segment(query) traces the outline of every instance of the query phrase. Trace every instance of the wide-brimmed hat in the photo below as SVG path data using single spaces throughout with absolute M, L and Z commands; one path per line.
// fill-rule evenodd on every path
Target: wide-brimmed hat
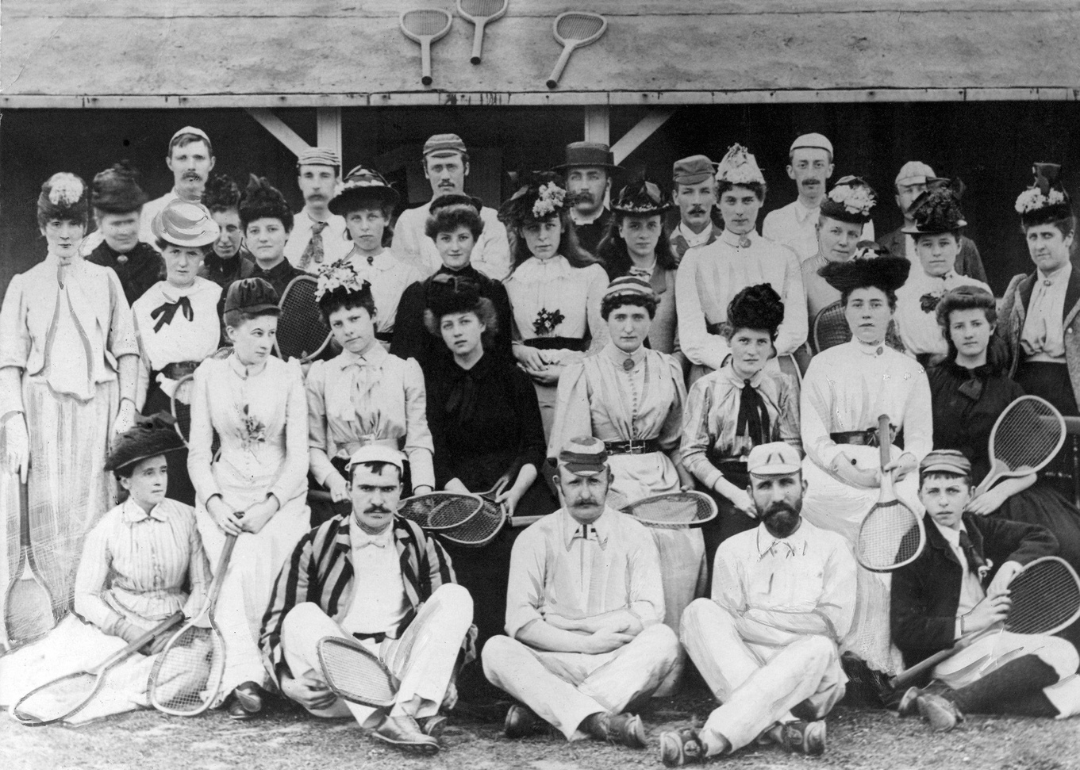
M 669 194 L 660 186 L 642 177 L 623 187 L 618 196 L 617 200 L 611 204 L 612 211 L 623 214 L 645 216 L 661 214 L 675 207 Z
M 622 170 L 622 166 L 615 164 L 613 155 L 608 144 L 597 142 L 581 141 L 571 143 L 566 146 L 564 163 L 554 167 L 558 171 L 563 171 L 576 167 L 601 167 L 610 171 Z
M 964 189 L 963 183 L 959 179 L 948 182 L 937 183 L 918 196 L 912 203 L 908 213 L 909 217 L 913 220 L 913 224 L 903 226 L 902 232 L 912 235 L 934 235 L 956 231 L 967 224 L 960 206 L 960 202 Z
M 872 249 L 862 249 L 849 260 L 842 262 L 828 262 L 818 270 L 818 274 L 834 288 L 843 293 L 860 288 L 875 287 L 887 293 L 897 291 L 906 281 L 911 268 L 911 262 L 904 257 L 878 256 Z
M 862 178 L 854 176 L 845 176 L 838 181 L 822 202 L 820 208 L 821 216 L 853 224 L 865 224 L 871 220 L 871 211 L 876 203 L 876 196 L 872 188 Z
M 262 278 L 256 277 L 250 277 L 233 282 L 229 287 L 223 312 L 239 311 L 252 314 L 277 314 L 279 310 L 279 297 L 271 284 Z
M 212 218 L 210 211 L 203 204 L 186 201 L 178 198 L 171 201 L 159 212 L 154 217 L 151 223 L 151 229 L 155 237 L 169 244 L 186 248 L 195 248 L 209 245 L 215 242 L 220 234 L 220 228 Z
M 140 418 L 139 424 L 119 436 L 113 449 L 108 456 L 104 467 L 105 471 L 115 471 L 145 459 L 184 449 L 185 445 L 174 429 L 158 416 L 150 418 Z
M 1060 165 L 1049 163 L 1034 163 L 1033 167 L 1034 181 L 1016 200 L 1015 208 L 1020 215 L 1024 228 L 1064 219 L 1072 214 L 1070 197 L 1060 181 Z
M 553 172 L 533 171 L 513 175 L 511 180 L 521 185 L 510 198 L 501 205 L 498 212 L 498 219 L 513 228 L 521 228 L 533 222 L 540 221 L 559 214 L 574 203 L 577 197 L 569 193 L 560 184 L 561 178 Z
M 85 224 L 88 220 L 89 210 L 88 202 L 89 192 L 85 182 L 77 175 L 67 172 L 59 172 L 52 175 L 42 186 L 37 203 L 38 220 L 45 221 L 54 219 L 79 221 Z
M 138 210 L 146 203 L 148 197 L 138 184 L 138 172 L 124 159 L 109 168 L 96 174 L 93 180 L 90 203 L 93 208 L 102 212 L 116 214 L 124 214 Z
M 360 165 L 352 168 L 338 186 L 333 197 L 328 204 L 329 209 L 333 214 L 343 215 L 357 205 L 365 203 L 374 203 L 380 207 L 395 207 L 400 199 L 399 195 L 378 172 Z

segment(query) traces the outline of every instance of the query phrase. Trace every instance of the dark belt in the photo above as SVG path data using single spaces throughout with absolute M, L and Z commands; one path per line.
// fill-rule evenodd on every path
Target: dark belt
M 658 439 L 647 439 L 643 440 L 637 440 L 604 442 L 606 450 L 609 454 L 622 455 L 638 455 L 659 452 L 663 451 Z
M 749 485 L 749 474 L 747 468 L 747 464 L 745 460 L 736 458 L 720 458 L 713 452 L 707 452 L 707 458 L 723 475 L 729 482 L 740 488 L 744 488 Z
M 363 641 L 372 640 L 378 644 L 381 644 L 388 636 L 384 633 L 375 633 L 371 634 L 353 633 L 352 636 L 358 640 Z
M 876 428 L 870 428 L 863 431 L 855 431 L 831 433 L 830 437 L 835 443 L 840 444 L 868 446 L 875 447 L 879 446 L 879 442 Z M 899 448 L 903 448 L 903 433 L 901 429 L 892 438 L 892 443 L 895 443 Z
M 535 337 L 535 338 L 524 340 L 523 345 L 541 350 L 550 350 L 567 349 L 579 352 L 584 352 L 588 350 L 589 344 L 589 340 L 581 338 L 549 337 Z
M 151 372 L 151 381 L 156 380 L 156 375 L 161 374 L 168 379 L 173 380 L 179 380 L 194 373 L 200 362 L 196 361 L 182 361 L 168 364 L 161 369 L 155 372 Z

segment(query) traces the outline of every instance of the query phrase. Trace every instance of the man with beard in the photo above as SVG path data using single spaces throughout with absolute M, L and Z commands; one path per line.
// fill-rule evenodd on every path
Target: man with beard
M 792 751 L 821 755 L 826 744 L 825 716 L 844 695 L 846 678 L 841 666 L 838 642 L 847 632 L 854 614 L 857 567 L 842 536 L 817 528 L 800 517 L 805 488 L 798 451 L 785 442 L 756 445 L 748 456 L 749 489 L 762 524 L 725 540 L 716 553 L 711 599 L 697 599 L 683 612 L 681 641 L 720 704 L 699 731 L 689 726 L 660 736 L 661 759 L 668 767 L 703 762 L 709 757 L 730 753 L 762 737 Z
M 423 148 L 424 175 L 432 188 L 432 200 L 447 194 L 465 195 L 465 180 L 470 170 L 468 151 L 462 139 L 454 134 L 440 134 L 429 137 Z M 393 239 L 390 248 L 396 258 L 418 268 L 425 277 L 437 272 L 443 264 L 433 241 L 425 233 L 426 224 L 430 215 L 431 201 L 419 207 L 402 212 L 394 226 Z M 502 280 L 509 275 L 511 262 L 509 241 L 505 226 L 498 219 L 497 210 L 482 205 L 481 214 L 484 228 L 472 252 L 471 263 L 476 269 L 493 279 Z
M 310 273 L 317 273 L 322 267 L 332 264 L 347 255 L 351 248 L 345 237 L 345 222 L 343 217 L 330 213 L 328 203 L 334 195 L 339 178 L 340 160 L 336 152 L 327 148 L 313 147 L 300 154 L 297 162 L 298 184 L 305 201 L 304 208 L 294 216 L 294 225 L 285 248 L 285 257 L 292 265 Z
M 798 197 L 794 202 L 771 212 L 764 219 L 761 233 L 764 237 L 787 246 L 795 251 L 802 262 L 817 254 L 817 228 L 820 206 L 825 195 L 826 182 L 833 174 L 833 147 L 829 139 L 817 132 L 799 136 L 790 147 L 787 171 L 788 177 L 796 182 Z M 874 240 L 873 222 L 868 222 L 865 227 L 863 237 L 868 240 Z
M 689 248 L 711 244 L 722 234 L 723 228 L 714 223 L 712 215 L 717 203 L 717 195 L 715 175 L 715 165 L 706 155 L 695 155 L 675 162 L 673 169 L 674 199 L 680 211 L 680 221 L 670 234 L 671 247 L 677 263 Z
M 553 170 L 564 174 L 567 193 L 575 200 L 570 209 L 570 216 L 575 226 L 575 232 L 580 246 L 591 254 L 595 255 L 599 244 L 608 231 L 613 214 L 605 204 L 611 185 L 611 176 L 613 172 L 622 168 L 614 164 L 613 156 L 608 145 L 603 143 L 582 141 L 569 144 L 565 149 L 565 162 Z
M 937 178 L 932 168 L 921 161 L 908 161 L 901 169 L 896 178 L 896 203 L 904 219 L 903 226 L 881 237 L 878 241 L 891 255 L 908 259 L 912 263 L 913 271 L 920 268 L 920 262 L 916 249 L 914 237 L 905 231 L 916 226 L 912 215 L 914 201 L 931 187 L 940 184 L 946 184 L 949 180 Z M 952 270 L 959 275 L 971 277 L 983 283 L 987 280 L 979 249 L 970 238 L 960 235 L 960 250 Z
M 559 453 L 557 483 L 565 506 L 537 522 L 519 535 L 512 552 L 507 595 L 506 636 L 493 636 L 485 645 L 481 659 L 487 679 L 523 704 L 510 707 L 503 730 L 509 739 L 557 729 L 571 742 L 588 738 L 644 749 L 646 734 L 639 716 L 625 712 L 631 703 L 641 705 L 666 679 L 678 660 L 679 646 L 674 632 L 663 623 L 665 608 L 658 551 L 650 532 L 640 522 L 605 505 L 612 475 L 604 442 L 590 436 L 569 439 Z

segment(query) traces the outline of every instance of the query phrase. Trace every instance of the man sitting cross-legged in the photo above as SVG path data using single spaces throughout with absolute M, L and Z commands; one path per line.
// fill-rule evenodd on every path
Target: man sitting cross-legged
M 559 453 L 557 483 L 565 506 L 523 531 L 513 546 L 509 576 L 505 636 L 492 637 L 483 648 L 482 661 L 487 679 L 524 704 L 512 706 L 506 717 L 505 734 L 514 739 L 554 726 L 570 741 L 591 737 L 643 749 L 646 739 L 642 720 L 627 710 L 649 698 L 677 664 L 679 645 L 674 632 L 664 624 L 664 599 L 657 546 L 647 529 L 632 517 L 605 506 L 611 476 L 604 443 L 590 436 L 568 440 Z
M 762 524 L 725 540 L 716 552 L 711 599 L 697 599 L 683 612 L 681 638 L 686 650 L 720 703 L 700 731 L 687 727 L 660 735 L 661 760 L 669 767 L 704 761 L 709 757 L 732 752 L 754 741 L 763 733 L 789 750 L 817 754 L 824 752 L 826 732 L 823 718 L 843 696 L 847 679 L 841 667 L 838 642 L 850 628 L 855 607 L 856 565 L 842 536 L 816 527 L 800 517 L 805 488 L 798 451 L 785 442 L 773 442 L 753 447 L 748 457 L 749 489 Z
M 472 654 L 476 631 L 471 627 L 473 606 L 469 592 L 454 583 L 452 564 L 441 546 L 412 522 L 395 516 L 399 499 L 404 457 L 395 449 L 369 444 L 352 455 L 349 464 L 352 515 L 333 517 L 304 537 L 281 569 L 263 624 L 261 646 L 267 663 L 285 695 L 319 717 L 353 717 L 377 739 L 400 748 L 432 753 L 439 750 L 437 738 L 446 721 L 439 713 L 440 705 L 451 706 L 457 695 L 452 681 L 462 647 Z M 380 658 L 400 682 L 394 703 L 389 710 L 379 710 L 338 699 L 325 683 L 317 651 L 319 641 L 325 637 L 355 638 Z
M 955 643 L 961 636 L 991 629 L 990 633 L 938 665 L 923 678 L 932 680 L 926 688 L 909 688 L 899 703 L 901 716 L 921 714 L 937 732 L 952 729 L 965 712 L 1067 717 L 1080 712 L 1080 678 L 1076 674 L 1080 659 L 1074 646 L 1063 638 L 1041 635 L 1021 635 L 991 628 L 1005 619 L 1011 604 L 1007 585 L 1025 564 L 1058 551 L 1054 534 L 1041 527 L 994 517 L 964 513 L 971 496 L 971 463 L 962 453 L 952 450 L 935 450 L 921 462 L 919 497 L 927 511 L 925 548 L 917 559 L 893 573 L 891 600 L 892 635 L 908 667 Z

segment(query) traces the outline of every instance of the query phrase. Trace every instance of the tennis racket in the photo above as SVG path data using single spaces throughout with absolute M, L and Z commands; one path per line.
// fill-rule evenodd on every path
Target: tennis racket
M 925 530 L 920 516 L 895 496 L 892 473 L 883 471 L 890 461 L 891 436 L 888 415 L 880 415 L 878 426 L 878 435 L 882 470 L 879 499 L 862 521 L 856 545 L 857 560 L 866 569 L 877 572 L 890 571 L 910 563 L 918 557 L 925 545 Z
M 392 705 L 400 683 L 380 659 L 355 639 L 336 637 L 325 637 L 318 642 L 317 653 L 327 686 L 339 697 L 351 702 L 375 708 L 386 708 Z
M 640 499 L 625 506 L 622 511 L 636 518 L 643 524 L 649 527 L 671 529 L 696 528 L 715 519 L 718 514 L 717 504 L 708 496 L 695 491 L 658 494 Z
M 149 697 L 152 706 L 163 713 L 180 716 L 195 716 L 207 710 L 219 694 L 224 673 L 226 651 L 224 638 L 215 622 L 216 605 L 237 537 L 229 533 L 226 538 L 208 594 L 207 599 L 202 609 L 172 636 L 155 662 L 149 677 Z
M 505 505 L 495 500 L 506 487 L 510 480 L 509 474 L 502 476 L 491 490 L 480 494 L 481 506 L 475 515 L 462 524 L 446 530 L 442 534 L 445 541 L 462 546 L 478 548 L 487 544 L 500 532 L 506 521 L 507 513 Z
M 814 319 L 812 339 L 815 353 L 819 353 L 830 348 L 851 341 L 852 333 L 846 319 L 845 309 L 839 300 L 818 311 Z
M 171 397 L 171 412 L 174 419 L 174 429 L 185 445 L 189 446 L 191 422 L 191 405 L 194 389 L 194 375 L 187 375 L 178 381 Z
M 546 84 L 549 89 L 555 89 L 572 52 L 576 49 L 586 46 L 597 41 L 607 30 L 607 19 L 597 14 L 585 12 L 565 12 L 556 17 L 552 27 L 555 40 L 565 47 Z
M 1055 407 L 1043 399 L 1033 396 L 1021 396 L 1008 405 L 995 422 L 989 438 L 990 471 L 976 489 L 976 496 L 988 490 L 1001 478 L 1025 476 L 1038 471 L 1045 467 L 1057 454 L 1064 442 L 1066 434 L 1065 421 Z
M 11 649 L 41 637 L 54 627 L 53 598 L 47 585 L 39 574 L 31 539 L 27 482 L 20 479 L 19 494 L 19 507 L 20 549 L 18 561 L 11 572 L 12 578 L 5 593 L 4 618 L 6 633 L 5 647 Z
M 1050 635 L 1058 633 L 1073 624 L 1080 616 L 1080 579 L 1068 563 L 1056 556 L 1047 556 L 1032 561 L 1010 581 L 1008 588 L 1012 603 L 1004 622 L 962 637 L 952 648 L 940 651 L 896 675 L 890 683 L 895 687 L 903 686 L 987 635 L 1001 631 L 1030 635 Z
M 481 64 L 482 50 L 486 25 L 503 17 L 507 11 L 510 0 L 457 0 L 457 10 L 462 17 L 474 24 L 475 29 L 472 55 L 470 59 L 472 64 Z
M 401 501 L 397 512 L 399 516 L 415 522 L 426 530 L 438 531 L 445 530 L 464 524 L 479 513 L 483 502 L 477 495 L 446 492 L 433 492 L 428 494 L 414 496 Z
M 284 291 L 279 304 L 280 311 L 275 342 L 275 351 L 280 358 L 287 361 L 293 358 L 299 359 L 301 363 L 307 363 L 320 355 L 330 342 L 331 331 L 324 318 L 315 297 L 317 279 L 313 276 L 304 275 L 293 278 Z
M 432 84 L 430 45 L 445 36 L 450 30 L 452 23 L 452 17 L 450 13 L 441 9 L 420 9 L 402 12 L 399 19 L 399 25 L 404 35 L 411 40 L 420 44 L 422 60 L 422 74 L 421 81 L 423 85 L 428 86 Z
M 117 665 L 133 655 L 146 645 L 175 627 L 183 618 L 183 613 L 178 611 L 157 626 L 112 655 L 92 670 L 75 672 L 42 685 L 29 692 L 10 708 L 11 716 L 24 725 L 33 726 L 47 725 L 72 717 L 84 708 L 100 691 L 110 671 Z

